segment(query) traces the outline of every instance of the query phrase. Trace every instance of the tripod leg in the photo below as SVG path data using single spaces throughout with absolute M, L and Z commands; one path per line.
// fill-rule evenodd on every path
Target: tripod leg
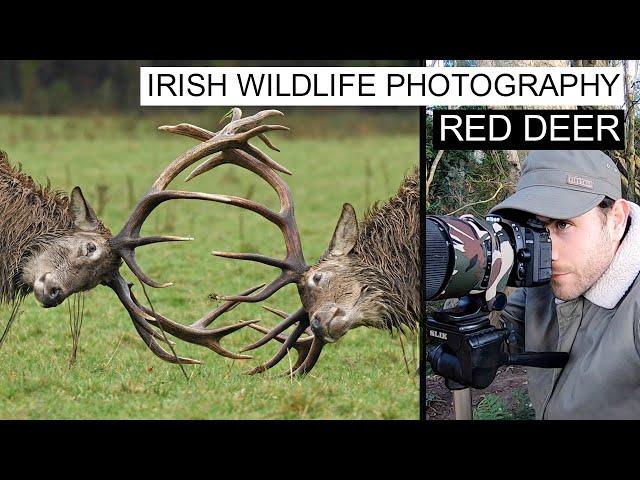
M 472 405 L 471 392 L 470 388 L 467 388 L 459 390 L 453 390 L 455 420 L 473 420 L 472 411 Z

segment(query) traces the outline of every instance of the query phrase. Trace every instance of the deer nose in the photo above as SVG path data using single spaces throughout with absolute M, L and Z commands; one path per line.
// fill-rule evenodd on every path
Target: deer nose
M 317 313 L 313 315 L 311 322 L 311 327 L 314 334 L 318 335 L 321 333 L 322 329 L 322 323 L 320 317 L 318 313 Z
M 329 329 L 331 321 L 335 318 L 341 316 L 345 314 L 344 310 L 338 307 L 332 307 L 330 308 L 321 310 L 317 312 L 312 316 L 311 322 L 311 328 L 315 335 L 322 337 Z
M 42 300 L 45 307 L 52 307 L 56 306 L 61 302 L 62 298 L 62 291 L 60 287 L 56 284 L 45 284 L 44 289 L 44 295 Z
M 59 288 L 54 286 L 49 290 L 48 295 L 51 300 L 55 300 L 58 298 L 60 291 L 60 289 Z

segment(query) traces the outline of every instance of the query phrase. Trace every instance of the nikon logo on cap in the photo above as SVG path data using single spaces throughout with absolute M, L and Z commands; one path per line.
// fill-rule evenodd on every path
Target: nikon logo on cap
M 580 177 L 576 175 L 568 174 L 566 183 L 572 185 L 573 185 L 593 190 L 594 186 L 593 181 Z

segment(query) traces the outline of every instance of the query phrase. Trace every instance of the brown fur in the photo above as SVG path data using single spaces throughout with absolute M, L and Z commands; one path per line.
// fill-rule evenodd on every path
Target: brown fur
M 30 177 L 11 165 L 5 152 L 0 151 L 0 303 L 8 303 L 29 293 L 29 287 L 21 282 L 21 271 L 26 261 L 55 239 L 73 233 L 74 229 L 72 214 L 69 209 L 70 199 L 64 192 L 41 186 Z M 109 230 L 100 222 L 99 231 L 106 236 L 110 235 Z
M 416 168 L 412 173 L 405 178 L 394 197 L 382 205 L 374 204 L 369 210 L 360 226 L 358 239 L 352 253 L 360 260 L 361 265 L 356 274 L 362 278 L 364 284 L 375 285 L 386 294 L 380 299 L 389 315 L 384 320 L 388 329 L 404 324 L 413 330 L 417 327 L 420 313 L 420 268 L 419 249 L 420 229 L 419 186 L 419 174 Z
M 405 325 L 412 330 L 417 329 L 420 313 L 420 264 L 419 253 L 420 231 L 419 172 L 416 167 L 413 172 L 405 177 L 395 196 L 382 204 L 377 203 L 369 208 L 360 224 L 358 236 L 355 246 L 349 254 L 349 268 L 355 277 L 361 284 L 373 287 L 378 293 L 375 301 L 385 313 L 381 319 L 385 328 L 391 330 Z M 317 263 L 322 263 L 326 256 Z

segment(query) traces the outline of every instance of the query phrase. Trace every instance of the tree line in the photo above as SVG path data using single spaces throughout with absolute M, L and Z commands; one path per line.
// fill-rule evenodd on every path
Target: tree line
M 358 61 L 336 60 L 201 60 L 149 60 L 145 61 L 135 60 L 0 60 L 0 111 L 6 112 L 32 114 L 57 114 L 98 111 L 129 112 L 139 111 L 139 68 L 145 66 L 203 66 L 207 67 L 274 66 L 336 66 L 341 67 L 374 66 L 418 66 L 415 60 L 370 60 Z

